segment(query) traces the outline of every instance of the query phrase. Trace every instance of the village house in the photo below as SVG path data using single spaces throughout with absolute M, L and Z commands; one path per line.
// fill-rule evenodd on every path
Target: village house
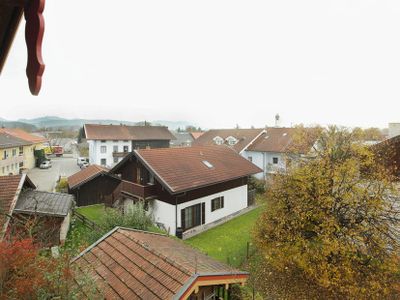
M 194 140 L 192 135 L 190 133 L 186 132 L 179 132 L 175 131 L 177 132 L 172 132 L 176 139 L 172 140 L 171 139 L 170 146 L 173 147 L 188 147 L 192 145 L 193 140 Z
M 178 240 L 169 237 L 165 235 L 125 228 L 116 227 L 102 238 L 85 250 L 73 260 L 72 264 L 77 266 L 80 271 L 77 276 L 84 274 L 88 274 L 96 284 L 97 291 L 99 298 L 110 299 L 189 299 L 193 300 L 208 299 L 229 299 L 233 284 L 244 285 L 250 275 L 213 259 Z
M 51 246 L 61 244 L 65 241 L 68 232 L 71 216 L 71 212 L 74 202 L 74 196 L 66 194 L 37 191 L 35 186 L 26 174 L 0 177 L 0 241 L 4 238 L 14 237 L 17 235 L 25 238 L 27 234 L 26 230 L 29 223 L 31 231 L 35 233 L 33 238 L 43 246 Z
M 68 186 L 68 193 L 73 194 L 75 197 L 77 207 L 103 203 L 111 207 L 116 200 L 116 192 L 121 184 L 121 179 L 113 174 L 109 173 L 109 169 L 105 167 L 97 165 L 89 165 L 88 167 L 72 175 L 67 178 Z
M 25 141 L 20 139 L 9 135 L 10 134 L 0 132 L 0 176 L 15 175 L 20 173 L 20 167 L 22 167 L 24 163 L 23 147 L 29 144 Z
M 89 145 L 89 163 L 100 165 L 106 167 L 112 167 L 122 160 L 122 158 L 135 149 L 152 148 L 166 148 L 170 146 L 170 141 L 175 138 L 166 126 L 138 126 L 114 125 L 84 124 L 84 137 Z
M 45 144 L 48 142 L 46 138 L 29 133 L 21 129 L 17 128 L 0 128 L 0 134 L 5 134 L 20 140 L 25 143 L 19 147 L 18 151 L 18 155 L 23 157 L 23 161 L 19 163 L 19 169 L 24 169 L 28 170 L 34 168 L 36 165 L 35 150 L 44 149 Z
M 270 175 L 286 169 L 286 162 L 285 158 L 286 154 L 290 153 L 289 147 L 291 144 L 295 130 L 294 128 L 269 127 L 262 129 L 216 129 L 207 131 L 193 142 L 193 146 L 200 145 L 227 145 L 260 168 L 263 171 L 254 176 L 259 179 L 265 179 Z
M 258 167 L 248 161 L 228 147 L 204 146 L 192 147 L 156 149 L 145 149 L 135 150 L 128 155 L 109 172 L 118 176 L 122 181 L 118 190 L 120 203 L 127 210 L 132 203 L 143 200 L 152 214 L 157 224 L 162 226 L 171 233 L 182 237 L 182 233 L 215 222 L 233 215 L 253 204 L 252 199 L 248 198 L 248 177 L 261 171 Z

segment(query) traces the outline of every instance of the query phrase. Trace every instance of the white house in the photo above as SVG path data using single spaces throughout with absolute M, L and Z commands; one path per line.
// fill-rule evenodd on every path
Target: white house
M 248 198 L 247 177 L 260 172 L 259 168 L 228 147 L 224 146 L 199 146 L 195 147 L 170 148 L 162 149 L 147 149 L 135 150 L 114 167 L 110 172 L 123 180 L 120 189 L 122 198 L 121 202 L 127 210 L 132 203 L 138 201 L 145 201 L 156 222 L 164 227 L 172 234 L 194 230 L 237 213 L 252 204 Z
M 277 171 L 286 169 L 285 155 L 290 152 L 288 148 L 291 144 L 295 128 L 282 128 L 272 127 L 261 129 L 221 129 L 209 130 L 193 142 L 193 145 L 226 145 L 228 146 L 260 168 L 263 171 L 255 175 L 259 179 L 265 179 L 268 175 L 276 173 Z
M 140 126 L 110 125 L 85 124 L 84 127 L 84 134 L 89 146 L 89 163 L 108 167 L 112 167 L 122 160 L 128 153 L 135 149 L 150 148 L 160 148 L 169 147 L 170 141 L 175 138 L 170 132 L 167 127 L 159 126 Z

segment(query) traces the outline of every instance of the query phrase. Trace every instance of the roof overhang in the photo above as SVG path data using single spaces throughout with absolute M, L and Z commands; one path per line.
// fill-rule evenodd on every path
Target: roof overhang
M 23 15 L 26 21 L 25 30 L 25 38 L 27 47 L 28 57 L 26 72 L 30 90 L 33 95 L 38 95 L 41 88 L 42 77 L 45 66 L 42 59 L 42 43 L 44 31 L 44 19 L 42 14 L 45 6 L 45 0 L 0 0 L 0 74 L 2 71 L 4 66 L 15 36 Z
M 173 299 L 176 300 L 187 299 L 193 292 L 198 293 L 200 287 L 208 286 L 223 285 L 227 288 L 231 284 L 239 284 L 244 285 L 249 277 L 249 273 L 245 272 L 238 272 L 234 273 L 226 273 L 204 274 L 196 274 L 190 278 L 190 279 L 178 292 Z

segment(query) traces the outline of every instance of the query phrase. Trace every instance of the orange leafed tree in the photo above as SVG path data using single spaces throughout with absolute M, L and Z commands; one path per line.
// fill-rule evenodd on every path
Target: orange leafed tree
M 283 274 L 296 274 L 296 279 L 291 282 L 294 286 L 298 280 L 303 282 L 298 285 L 304 287 L 301 295 L 306 295 L 311 283 L 332 297 L 365 299 L 391 297 L 399 297 L 399 278 L 400 204 L 397 190 L 389 173 L 377 161 L 372 151 L 363 145 L 357 132 L 335 127 L 320 131 L 319 138 L 308 157 L 289 164 L 287 172 L 276 175 L 266 194 L 268 205 L 258 221 L 255 232 L 255 240 L 266 265 Z M 297 295 L 284 295 L 293 298 Z M 306 140 L 303 136 L 298 142 Z

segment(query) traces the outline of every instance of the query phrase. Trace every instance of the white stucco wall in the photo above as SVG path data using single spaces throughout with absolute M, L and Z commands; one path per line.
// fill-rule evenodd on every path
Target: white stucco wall
M 177 206 L 177 223 L 179 228 L 181 225 L 181 210 L 187 207 L 205 202 L 205 224 L 211 223 L 243 209 L 247 207 L 247 193 L 248 189 L 246 184 L 242 186 L 213 194 L 184 203 Z M 155 199 L 151 204 L 151 209 L 155 222 L 163 223 L 166 228 L 170 230 L 170 235 L 175 235 L 176 228 L 175 225 L 175 206 Z M 224 195 L 224 207 L 215 211 L 211 212 L 211 200 Z
M 113 155 L 114 150 L 114 146 L 118 146 L 118 152 L 123 152 L 123 147 L 128 145 L 128 152 L 132 151 L 131 147 L 132 147 L 131 141 L 125 141 L 121 140 L 115 141 L 109 140 L 102 142 L 99 140 L 88 140 L 89 148 L 89 164 L 96 164 L 101 165 L 101 159 L 106 159 L 106 163 L 107 167 L 112 167 L 115 165 Z M 106 146 L 107 150 L 106 153 L 101 153 L 101 146 Z M 122 158 L 119 158 L 118 161 L 122 160 Z
M 240 154 L 247 159 L 252 158 L 252 162 L 260 168 L 263 169 L 263 173 L 258 173 L 254 175 L 257 179 L 264 179 L 264 174 L 266 175 L 275 173 L 277 170 L 286 168 L 286 165 L 284 156 L 282 153 L 274 152 L 264 152 L 248 151 L 244 151 Z M 273 164 L 273 160 L 274 156 L 278 158 L 278 164 Z

